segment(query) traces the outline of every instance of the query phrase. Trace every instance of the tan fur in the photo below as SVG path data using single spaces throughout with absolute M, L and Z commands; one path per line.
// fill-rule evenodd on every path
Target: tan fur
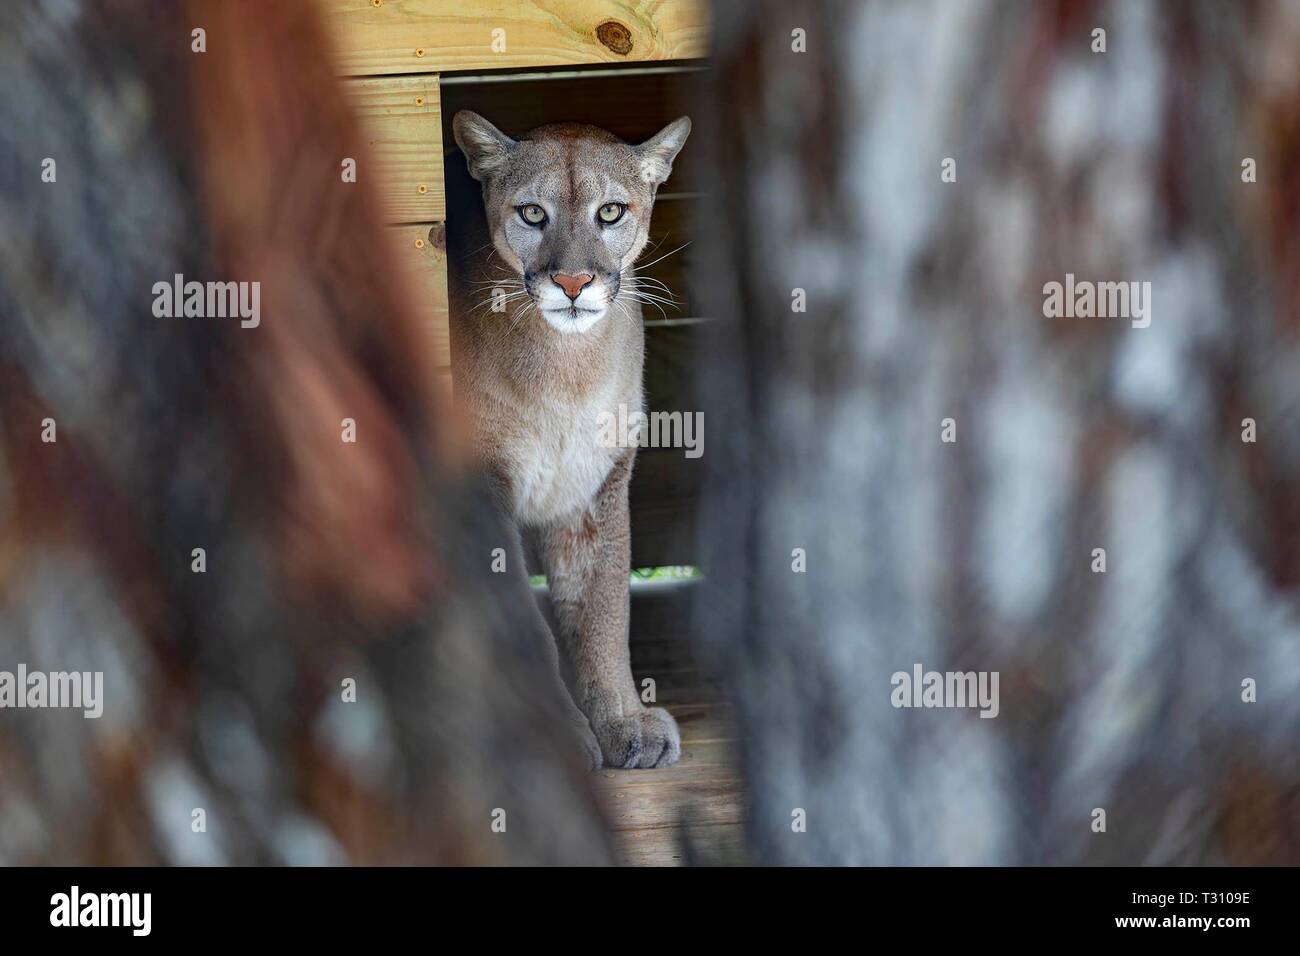
M 598 440 L 600 414 L 642 409 L 643 324 L 639 305 L 627 292 L 633 264 L 645 247 L 654 195 L 689 131 L 689 120 L 679 120 L 642 146 L 630 146 L 599 129 L 568 124 L 539 128 L 520 141 L 511 140 L 474 113 L 456 115 L 453 128 L 473 175 L 481 181 L 492 250 L 468 272 L 485 277 L 479 299 L 488 299 L 494 279 L 516 294 L 504 312 L 485 307 L 465 309 L 452 316 L 457 395 L 474 421 L 479 452 L 497 481 L 498 501 L 519 530 L 534 537 L 545 566 L 562 649 L 570 667 L 572 696 L 594 735 L 600 752 L 592 761 L 620 767 L 662 767 L 679 759 L 681 738 L 667 711 L 642 706 L 630 669 L 628 647 L 630 544 L 627 491 L 636 448 L 603 447 Z M 563 299 L 552 274 L 593 275 L 590 291 Z M 547 222 L 539 228 L 519 219 L 521 204 L 545 205 Z M 610 201 L 624 205 L 623 218 L 611 225 L 598 220 L 596 210 Z

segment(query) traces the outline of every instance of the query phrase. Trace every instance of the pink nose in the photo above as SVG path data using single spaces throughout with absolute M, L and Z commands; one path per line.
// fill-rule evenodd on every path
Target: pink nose
M 555 273 L 550 276 L 554 282 L 561 287 L 570 300 L 576 300 L 584 287 L 592 281 L 594 277 L 590 274 L 584 273 L 576 275 L 561 273 Z

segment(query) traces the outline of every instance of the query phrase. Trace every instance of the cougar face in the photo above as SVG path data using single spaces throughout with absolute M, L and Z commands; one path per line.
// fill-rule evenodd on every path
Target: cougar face
M 455 139 L 466 157 L 471 175 L 482 184 L 487 221 L 495 250 L 522 283 L 515 291 L 557 332 L 577 334 L 588 331 L 605 317 L 619 294 L 621 281 L 645 247 L 656 189 L 671 173 L 672 162 L 691 131 L 689 118 L 675 120 L 645 143 L 635 147 L 596 127 L 567 123 L 542 126 L 514 141 L 478 114 L 461 110 L 452 121 Z

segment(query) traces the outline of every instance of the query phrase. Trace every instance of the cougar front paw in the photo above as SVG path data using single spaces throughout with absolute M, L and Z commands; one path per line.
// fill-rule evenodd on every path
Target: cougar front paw
M 680 733 L 674 720 L 668 712 L 661 708 L 646 708 L 630 715 L 613 718 L 596 730 L 606 766 L 627 769 L 665 767 L 677 762 L 681 753 Z

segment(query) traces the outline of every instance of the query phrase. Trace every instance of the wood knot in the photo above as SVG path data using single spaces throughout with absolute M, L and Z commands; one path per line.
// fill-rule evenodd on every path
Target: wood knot
M 428 239 L 430 244 L 437 250 L 442 251 L 446 249 L 446 231 L 445 224 L 438 223 L 431 226 L 428 232 Z
M 608 20 L 596 26 L 596 35 L 598 40 L 609 49 L 617 54 L 626 56 L 633 48 L 633 39 L 630 30 L 622 24 L 614 20 Z

